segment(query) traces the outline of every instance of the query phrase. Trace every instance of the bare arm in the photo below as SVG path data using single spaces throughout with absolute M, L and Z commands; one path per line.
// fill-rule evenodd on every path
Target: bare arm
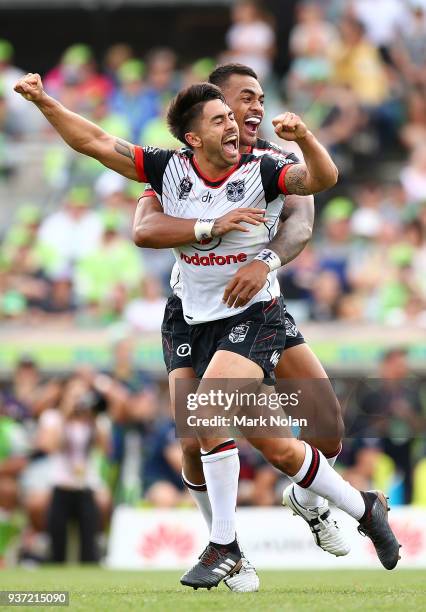
M 289 263 L 303 250 L 312 235 L 314 219 L 314 198 L 310 196 L 287 196 L 277 233 L 266 247 L 274 252 L 279 256 L 282 265 Z M 230 307 L 236 307 L 245 306 L 265 285 L 270 268 L 262 261 L 256 259 L 238 269 L 224 291 L 223 300 Z
M 285 176 L 285 184 L 289 194 L 304 195 L 313 194 L 331 188 L 336 184 L 338 177 L 338 170 L 327 151 L 319 142 L 298 116 L 292 113 L 286 113 L 277 117 L 273 121 L 276 134 L 284 140 L 297 142 L 304 156 L 305 163 L 295 164 L 289 167 Z
M 139 180 L 135 165 L 135 146 L 107 133 L 95 124 L 79 115 L 69 110 L 56 100 L 49 96 L 44 92 L 40 75 L 29 73 L 18 82 L 14 89 L 26 99 L 33 102 L 63 139 L 69 146 L 78 152 L 96 159 L 105 166 L 130 179 Z
M 275 252 L 280 258 L 282 265 L 289 263 L 299 255 L 311 238 L 313 229 L 314 219 L 314 200 L 313 196 L 300 196 L 290 195 L 286 197 L 285 205 L 281 217 L 281 222 L 274 237 L 267 247 Z
M 156 196 L 144 196 L 139 200 L 134 218 L 133 231 L 133 239 L 136 245 L 140 247 L 160 249 L 186 245 L 197 241 L 194 228 L 197 219 L 182 219 L 165 214 L 161 205 Z M 250 231 L 239 224 L 244 222 L 254 225 L 258 225 L 264 221 L 265 210 L 255 209 L 239 208 L 215 220 L 212 230 L 212 236 L 220 236 L 232 230 L 246 232 Z
M 170 248 L 195 242 L 196 240 L 194 229 L 196 219 L 182 219 L 169 216 L 164 213 L 161 204 L 156 196 L 145 196 L 139 199 L 134 218 L 133 229 L 133 239 L 136 245 L 140 247 L 161 249 L 162 248 Z

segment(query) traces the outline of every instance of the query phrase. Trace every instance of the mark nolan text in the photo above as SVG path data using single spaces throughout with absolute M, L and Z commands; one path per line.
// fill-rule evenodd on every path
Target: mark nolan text
M 207 418 L 198 417 L 195 415 L 190 415 L 187 419 L 187 425 L 191 427 L 248 427 L 252 428 L 263 427 L 308 427 L 307 419 L 303 418 L 298 419 L 290 416 L 272 414 L 267 416 L 249 417 L 245 415 L 235 415 L 228 417 L 217 415 Z

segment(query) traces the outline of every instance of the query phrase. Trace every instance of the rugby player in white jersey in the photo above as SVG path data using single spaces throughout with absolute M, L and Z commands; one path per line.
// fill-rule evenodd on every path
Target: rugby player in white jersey
M 306 343 L 290 313 L 285 310 L 286 346 L 274 373 L 278 379 L 323 379 L 321 386 L 320 410 L 322 417 L 321 430 L 331 432 L 326 439 L 303 438 L 322 451 L 332 467 L 340 451 L 342 426 L 339 403 L 330 384 L 324 384 L 327 376 L 320 362 Z M 259 127 L 264 117 L 264 93 L 254 71 L 248 66 L 230 63 L 217 67 L 209 77 L 209 82 L 219 86 L 238 123 L 240 136 L 239 149 L 241 153 L 282 155 L 287 160 L 295 160 L 295 156 L 272 143 L 258 138 Z M 295 181 L 287 180 L 287 194 L 276 234 L 266 247 L 274 253 L 275 264 L 285 265 L 298 255 L 311 237 L 314 217 L 314 202 L 312 196 L 294 195 L 306 193 L 307 189 L 303 177 Z M 174 408 L 175 380 L 195 378 L 190 355 L 189 326 L 184 319 L 181 300 L 182 285 L 177 262 L 170 281 L 173 292 L 167 303 L 162 329 L 164 359 L 169 376 L 171 399 Z M 318 545 L 326 551 L 338 557 L 348 554 L 350 547 L 330 514 L 328 501 L 307 490 L 293 484 L 284 491 L 284 502 L 306 520 Z M 148 186 L 139 202 L 135 215 L 134 226 L 134 241 L 140 247 L 163 248 L 168 245 L 175 225 L 166 222 L 162 207 L 153 190 Z M 198 440 L 194 438 L 180 438 L 183 454 L 183 480 L 211 529 L 211 507 L 205 484 Z M 270 268 L 258 258 L 239 268 L 225 289 L 224 298 L 230 307 L 245 304 L 265 285 Z M 259 584 L 251 564 L 244 558 L 242 570 L 224 582 L 233 590 L 255 590 Z M 197 246 L 201 254 L 211 251 L 213 242 Z M 191 238 L 189 233 L 177 237 L 184 243 Z M 293 140 L 293 133 L 288 133 L 285 138 Z M 332 163 L 328 156 L 324 160 L 332 167 Z M 324 157 L 324 150 L 318 153 Z
M 192 86 L 179 93 L 172 102 L 168 114 L 169 129 L 189 150 L 171 151 L 135 146 L 116 139 L 89 121 L 70 111 L 43 91 L 40 75 L 30 73 L 18 81 L 15 90 L 34 103 L 65 141 L 78 152 L 88 155 L 129 178 L 150 183 L 161 200 L 164 212 L 192 226 L 191 241 L 174 247 L 182 278 L 182 301 L 185 320 L 189 323 L 193 366 L 197 376 L 202 376 L 201 387 L 211 378 L 226 380 L 246 378 L 259 383 L 271 373 L 285 345 L 284 308 L 274 270 L 268 274 L 268 283 L 245 305 L 230 310 L 222 300 L 225 288 L 240 265 L 258 257 L 264 260 L 264 249 L 279 218 L 281 208 L 277 203 L 277 195 L 287 192 L 287 181 L 299 182 L 303 176 L 306 192 L 313 192 L 333 186 L 338 176 L 317 152 L 322 148 L 298 117 L 288 113 L 275 122 L 277 135 L 283 138 L 291 131 L 305 155 L 305 164 L 268 156 L 240 155 L 238 125 L 219 88 L 205 83 Z M 371 538 L 381 562 L 388 570 L 395 567 L 399 558 L 399 545 L 388 523 L 386 498 L 380 492 L 359 492 L 337 474 L 317 448 L 294 438 L 257 439 L 248 439 L 270 463 L 296 483 L 329 500 L 358 521 L 360 531 Z M 242 557 L 235 535 L 235 513 L 239 468 L 238 451 L 233 439 L 199 435 L 204 475 L 212 509 L 212 525 L 209 543 L 196 565 L 181 578 L 182 584 L 196 588 L 210 588 L 241 568 Z M 242 216 L 231 232 L 228 224 L 215 253 L 200 257 L 193 245 L 210 238 L 217 217 L 229 215 L 239 209 Z M 209 220 L 204 217 L 206 209 L 199 194 L 210 185 L 215 190 Z M 232 329 L 243 326 L 244 332 L 238 343 L 232 343 Z M 255 342 L 259 333 L 266 333 L 261 342 Z M 263 217 L 268 206 L 268 218 Z

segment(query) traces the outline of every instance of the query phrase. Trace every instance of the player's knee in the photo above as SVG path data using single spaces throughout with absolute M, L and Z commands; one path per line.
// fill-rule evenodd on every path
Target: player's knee
M 268 462 L 281 471 L 290 473 L 294 472 L 294 467 L 298 460 L 298 446 L 299 442 L 294 439 L 284 439 L 284 438 L 273 444 L 272 445 L 270 440 L 266 440 L 267 444 L 263 445 L 261 451 Z

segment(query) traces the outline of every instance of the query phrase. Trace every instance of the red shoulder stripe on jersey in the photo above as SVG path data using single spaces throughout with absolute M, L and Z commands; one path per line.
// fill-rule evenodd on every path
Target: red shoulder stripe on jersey
M 151 188 L 147 188 L 143 193 L 140 198 L 147 197 L 156 196 L 156 192 Z
M 147 182 L 147 180 L 144 169 L 144 153 L 142 147 L 136 145 L 134 148 L 135 154 L 135 166 L 139 182 Z
M 289 164 L 285 166 L 284 166 L 280 174 L 278 182 L 278 187 L 281 193 L 285 195 L 289 194 L 288 190 L 286 186 L 285 179 L 286 173 L 288 172 L 289 168 L 296 164 Z

